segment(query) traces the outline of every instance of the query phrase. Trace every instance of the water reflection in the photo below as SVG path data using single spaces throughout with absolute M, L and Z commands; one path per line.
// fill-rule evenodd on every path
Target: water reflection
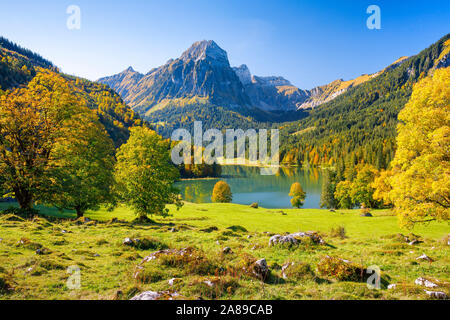
M 300 182 L 307 195 L 305 202 L 304 208 L 319 208 L 322 178 L 320 169 L 312 168 L 308 170 L 300 168 L 280 168 L 275 176 L 265 176 L 260 174 L 260 168 L 241 166 L 223 166 L 221 180 L 225 180 L 230 186 L 233 194 L 233 203 L 243 204 L 248 205 L 254 202 L 258 202 L 260 206 L 267 208 L 291 208 L 290 199 L 288 195 L 290 187 L 294 182 Z M 186 201 L 197 203 L 207 203 L 211 201 L 212 190 L 215 184 L 220 179 L 205 179 L 203 180 L 189 180 L 178 182 L 176 185 L 180 190 L 183 197 Z

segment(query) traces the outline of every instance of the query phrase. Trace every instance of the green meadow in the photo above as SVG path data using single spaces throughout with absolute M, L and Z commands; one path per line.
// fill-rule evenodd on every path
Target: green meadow
M 437 283 L 439 287 L 432 290 L 450 293 L 450 267 L 447 242 L 450 229 L 448 223 L 431 223 L 408 230 L 399 228 L 397 218 L 388 210 L 372 210 L 373 217 L 362 217 L 359 210 L 338 210 L 334 212 L 316 209 L 257 209 L 235 204 L 198 204 L 186 203 L 179 211 L 170 206 L 170 216 L 166 218 L 156 217 L 144 223 L 136 221 L 135 216 L 129 208 L 121 206 L 110 212 L 106 210 L 90 211 L 84 216 L 89 219 L 77 220 L 75 212 L 39 207 L 40 215 L 33 218 L 24 218 L 9 214 L 0 214 L 0 299 L 129 299 L 143 291 L 174 292 L 184 299 L 430 299 L 423 287 L 414 283 L 419 276 Z M 343 279 L 332 272 L 324 272 L 325 256 L 348 260 L 353 264 L 366 268 L 375 265 L 381 269 L 381 289 L 369 289 L 365 279 Z M 282 245 L 269 246 L 269 238 L 275 234 L 295 233 L 299 231 L 316 231 L 327 244 L 318 244 L 308 240 L 292 246 Z M 266 278 L 260 279 L 249 273 L 247 267 L 256 260 L 265 258 L 271 272 Z M 67 285 L 72 276 L 67 270 L 71 265 L 80 269 L 80 288 L 71 290 Z M 144 258 L 161 249 L 174 249 L 175 254 L 162 255 L 151 261 L 141 263 Z M 293 261 L 299 268 L 294 268 L 283 278 L 282 266 Z M 189 248 L 191 254 L 182 258 L 176 254 L 177 249 Z M 400 234 L 421 240 L 417 244 L 409 245 Z M 139 239 L 139 245 L 133 246 L 123 244 L 125 238 Z M 431 258 L 433 262 L 416 259 L 424 254 Z M 0 210 L 6 209 L 10 205 L 2 203 Z M 387 289 L 388 284 L 396 284 L 395 288 Z

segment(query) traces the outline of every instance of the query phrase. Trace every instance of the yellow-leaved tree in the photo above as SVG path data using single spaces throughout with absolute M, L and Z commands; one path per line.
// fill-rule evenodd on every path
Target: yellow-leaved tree
M 433 76 L 425 78 L 415 85 L 410 100 L 399 114 L 399 119 L 397 143 L 398 147 L 394 159 L 391 164 L 392 168 L 390 173 L 381 174 L 374 184 L 377 188 L 376 197 L 392 203 L 398 215 L 403 226 L 411 227 L 416 223 L 434 221 L 432 220 L 444 221 L 448 220 L 450 204 L 450 67 L 436 70 Z
M 69 121 L 73 116 L 90 112 L 85 103 L 78 95 L 74 94 L 73 88 L 58 74 L 42 69 L 25 87 L 10 91 L 0 97 L 0 177 L 2 194 L 13 195 L 17 200 L 22 209 L 31 209 L 35 200 L 44 200 L 39 198 L 53 182 L 48 173 L 53 161 L 52 153 L 57 142 L 72 134 L 78 127 Z

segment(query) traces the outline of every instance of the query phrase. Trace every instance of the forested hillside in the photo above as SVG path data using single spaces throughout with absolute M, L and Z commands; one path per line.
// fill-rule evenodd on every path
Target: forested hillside
M 95 110 L 98 115 L 100 121 L 105 127 L 116 146 L 123 144 L 128 138 L 129 133 L 128 128 L 134 125 L 142 125 L 143 123 L 139 116 L 124 103 L 121 98 L 116 92 L 105 85 L 72 76 L 61 74 L 74 88 L 78 89 L 77 94 L 80 94 L 86 101 L 90 109 Z M 40 72 L 49 72 L 55 75 L 60 74 L 57 68 L 49 61 L 27 49 L 23 48 L 4 38 L 0 37 L 0 95 L 5 94 L 9 91 L 15 88 L 24 86 L 36 76 Z
M 324 164 L 343 166 L 349 166 L 362 162 L 373 164 L 379 168 L 385 168 L 393 158 L 395 147 L 396 128 L 398 123 L 397 116 L 411 96 L 413 85 L 437 68 L 444 67 L 449 64 L 450 35 L 449 34 L 417 55 L 406 60 L 398 67 L 384 72 L 371 80 L 351 89 L 335 99 L 311 111 L 308 117 L 297 122 L 282 126 L 282 140 L 281 144 L 282 158 L 285 163 L 298 164 L 307 163 L 315 165 Z

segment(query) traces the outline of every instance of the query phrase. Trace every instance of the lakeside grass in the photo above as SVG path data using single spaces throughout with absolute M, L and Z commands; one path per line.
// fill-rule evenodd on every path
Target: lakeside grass
M 412 232 L 422 237 L 424 242 L 413 246 L 407 245 L 394 235 L 400 233 L 407 234 L 411 231 L 400 229 L 396 217 L 388 210 L 373 210 L 373 217 L 360 217 L 360 210 L 338 210 L 334 212 L 317 209 L 257 209 L 235 204 L 200 204 L 186 203 L 179 212 L 170 206 L 171 217 L 163 218 L 153 217 L 154 223 L 142 224 L 133 223 L 135 216 L 129 208 L 121 206 L 110 212 L 103 209 L 87 213 L 86 217 L 96 221 L 77 225 L 75 212 L 39 207 L 41 218 L 23 221 L 11 221 L 10 217 L 0 214 L 0 276 L 10 283 L 14 290 L 0 294 L 0 299 L 128 299 L 138 292 L 172 290 L 188 298 L 255 299 L 428 299 L 423 289 L 413 283 L 415 279 L 422 276 L 439 280 L 446 285 L 439 289 L 448 293 L 450 269 L 448 247 L 443 239 L 450 231 L 448 223 L 433 223 L 415 228 Z M 179 249 L 191 246 L 198 251 L 199 259 L 189 262 L 195 266 L 200 261 L 224 270 L 240 266 L 249 256 L 256 259 L 265 258 L 272 271 L 271 278 L 263 282 L 243 274 L 190 271 L 190 265 L 180 266 L 167 265 L 158 260 L 144 265 L 141 277 L 135 278 L 136 269 L 144 257 L 163 247 Z M 317 265 L 325 255 L 347 259 L 365 266 L 378 265 L 386 282 L 399 284 L 396 290 L 369 290 L 364 282 L 340 281 L 318 274 Z M 269 235 L 311 230 L 320 232 L 329 246 L 303 244 L 294 247 L 268 246 Z M 280 268 L 287 261 L 303 262 L 309 265 L 317 277 L 298 276 L 291 279 L 283 279 Z M 69 290 L 65 284 L 69 276 L 65 269 L 72 265 L 80 266 L 82 287 L 78 290 Z M 148 238 L 152 246 L 143 250 L 123 245 L 125 237 L 144 239 Z M 52 251 L 46 255 L 37 255 L 33 245 L 19 245 L 21 238 Z M 347 237 L 341 238 L 331 234 L 331 229 L 339 226 L 345 229 Z M 416 260 L 424 253 L 433 258 L 433 263 Z M 167 283 L 170 278 L 181 278 L 180 282 L 172 287 Z M 225 255 L 221 252 L 224 247 L 230 247 L 233 253 Z M 204 281 L 218 282 L 214 287 L 205 286 Z M 11 204 L 1 203 L 0 211 Z M 233 225 L 243 227 L 233 230 L 229 230 Z M 117 222 L 109 222 L 113 218 L 118 218 Z M 61 219 L 55 220 L 44 216 Z

